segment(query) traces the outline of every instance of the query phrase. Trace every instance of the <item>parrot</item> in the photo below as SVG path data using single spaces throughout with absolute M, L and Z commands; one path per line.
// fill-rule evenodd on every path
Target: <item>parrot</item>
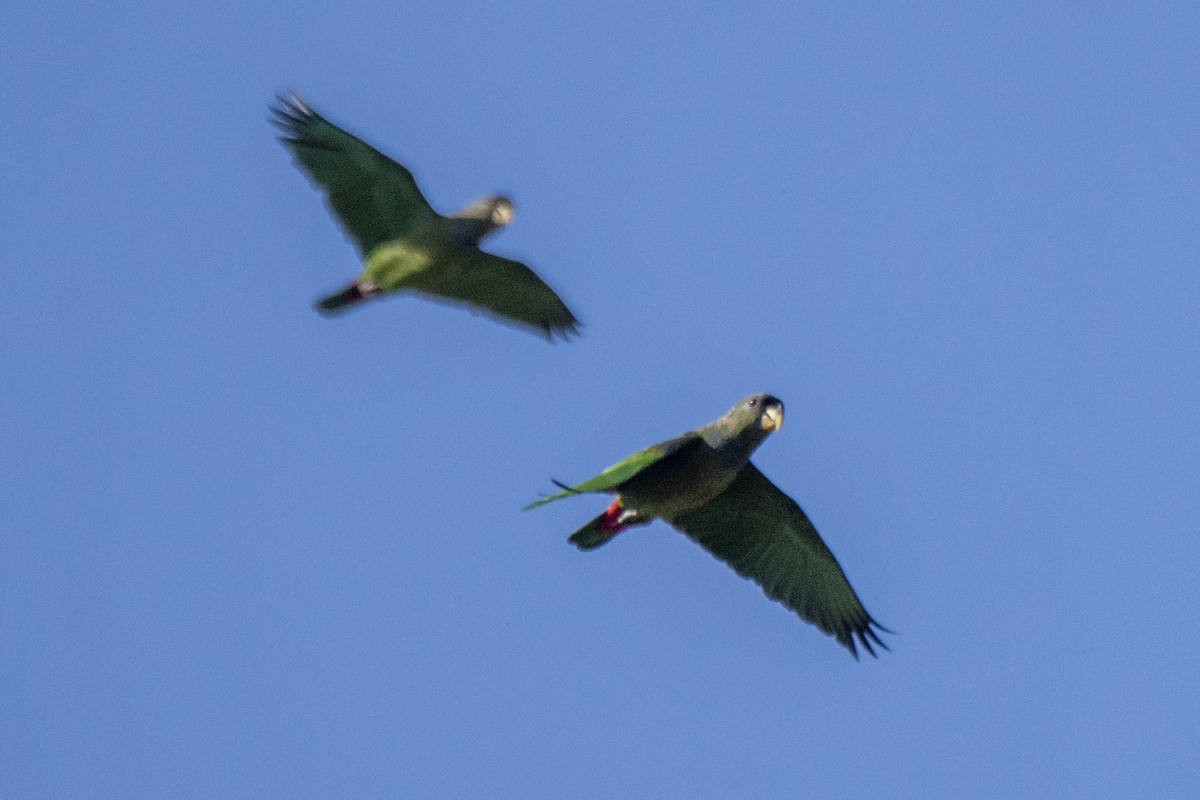
M 460 304 L 552 339 L 578 333 L 579 321 L 558 295 L 527 265 L 479 249 L 480 241 L 514 219 L 514 205 L 508 197 L 492 196 L 477 200 L 453 216 L 445 217 L 431 208 L 408 169 L 318 114 L 293 91 L 287 97 L 279 96 L 270 121 L 283 132 L 280 141 L 292 152 L 298 165 L 326 195 L 329 206 L 359 250 L 364 262 L 361 274 L 344 288 L 316 302 L 316 310 L 329 316 L 376 296 L 408 289 L 437 300 Z
M 572 486 L 554 481 L 559 490 L 527 504 L 526 510 L 575 494 L 604 493 L 617 495 L 606 510 L 569 536 L 568 541 L 584 552 L 601 546 L 629 527 L 645 525 L 660 517 L 745 577 L 757 583 L 769 598 L 776 600 L 847 648 L 857 661 L 859 645 L 876 658 L 875 646 L 890 650 L 876 632 L 894 633 L 873 619 L 854 592 L 843 570 L 800 506 L 771 482 L 750 461 L 750 456 L 768 435 L 783 424 L 783 402 L 768 394 L 754 394 L 740 400 L 723 416 L 696 429 L 634 453 L 587 480 Z

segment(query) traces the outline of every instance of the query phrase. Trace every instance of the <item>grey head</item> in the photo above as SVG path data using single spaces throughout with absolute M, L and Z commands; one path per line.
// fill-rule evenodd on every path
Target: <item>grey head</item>
M 484 238 L 499 228 L 509 224 L 515 216 L 515 210 L 512 201 L 506 197 L 497 195 L 484 198 L 474 201 L 461 211 L 450 218 L 450 234 L 457 245 L 464 246 L 475 246 Z
M 761 393 L 748 396 L 739 401 L 723 416 L 700 429 L 703 436 L 713 447 L 728 448 L 730 452 L 746 457 L 765 439 L 767 435 L 781 426 L 783 421 L 783 402 L 771 395 Z

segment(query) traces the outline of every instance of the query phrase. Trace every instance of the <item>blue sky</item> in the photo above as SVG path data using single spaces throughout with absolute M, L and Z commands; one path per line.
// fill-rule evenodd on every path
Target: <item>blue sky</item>
M 1182 797 L 1200 794 L 1196 513 L 1200 467 L 1200 182 L 1200 12 L 1191 5 L 877 5 L 477 4 L 50 5 L 18 2 L 0 30 L 3 178 L 0 434 L 0 795 L 7 797 Z M 551 479 L 580 480 L 635 449 L 707 421 L 753 390 L 781 396 L 789 415 L 754 461 L 810 513 L 872 614 L 897 632 L 889 654 L 859 662 L 661 522 L 584 555 L 564 538 L 606 502 L 584 497 L 521 513 Z M 557 346 L 459 310 L 399 297 L 333 321 L 315 315 L 310 303 L 357 272 L 356 255 L 266 123 L 268 101 L 285 88 L 411 167 L 433 205 L 446 211 L 498 190 L 515 198 L 518 218 L 490 247 L 533 264 L 581 315 L 584 337 Z

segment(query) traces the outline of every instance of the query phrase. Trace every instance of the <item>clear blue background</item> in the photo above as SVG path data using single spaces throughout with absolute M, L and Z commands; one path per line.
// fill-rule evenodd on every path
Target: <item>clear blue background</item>
M 0 317 L 0 797 L 1194 797 L 1200 794 L 1197 539 L 1200 365 L 1200 13 L 1193 4 L 1020 3 L 965 10 L 962 4 L 567 4 L 44 4 L 17 1 L 0 29 L 0 250 L 5 297 Z M 662 523 L 586 555 L 563 539 L 607 502 L 598 496 L 520 512 L 554 478 L 578 481 L 635 449 L 710 420 L 752 390 L 784 398 L 788 422 L 757 451 L 758 466 L 807 508 L 875 617 L 898 632 L 891 653 L 861 663 Z M 585 336 L 558 346 L 456 309 L 399 297 L 331 322 L 309 304 L 357 272 L 356 256 L 266 123 L 268 101 L 291 85 L 321 111 L 412 167 L 434 206 L 449 211 L 484 193 L 511 192 L 519 217 L 490 246 L 535 265 L 581 314 Z

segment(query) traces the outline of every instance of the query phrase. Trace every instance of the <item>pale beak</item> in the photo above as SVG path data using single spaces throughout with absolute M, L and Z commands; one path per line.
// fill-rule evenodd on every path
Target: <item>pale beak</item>
M 777 429 L 781 427 L 783 423 L 783 409 L 781 405 L 769 405 L 764 410 L 761 419 L 761 425 L 763 429 L 769 432 Z
M 492 217 L 493 224 L 498 227 L 510 224 L 515 216 L 513 206 L 505 204 L 496 206 L 493 212 Z

